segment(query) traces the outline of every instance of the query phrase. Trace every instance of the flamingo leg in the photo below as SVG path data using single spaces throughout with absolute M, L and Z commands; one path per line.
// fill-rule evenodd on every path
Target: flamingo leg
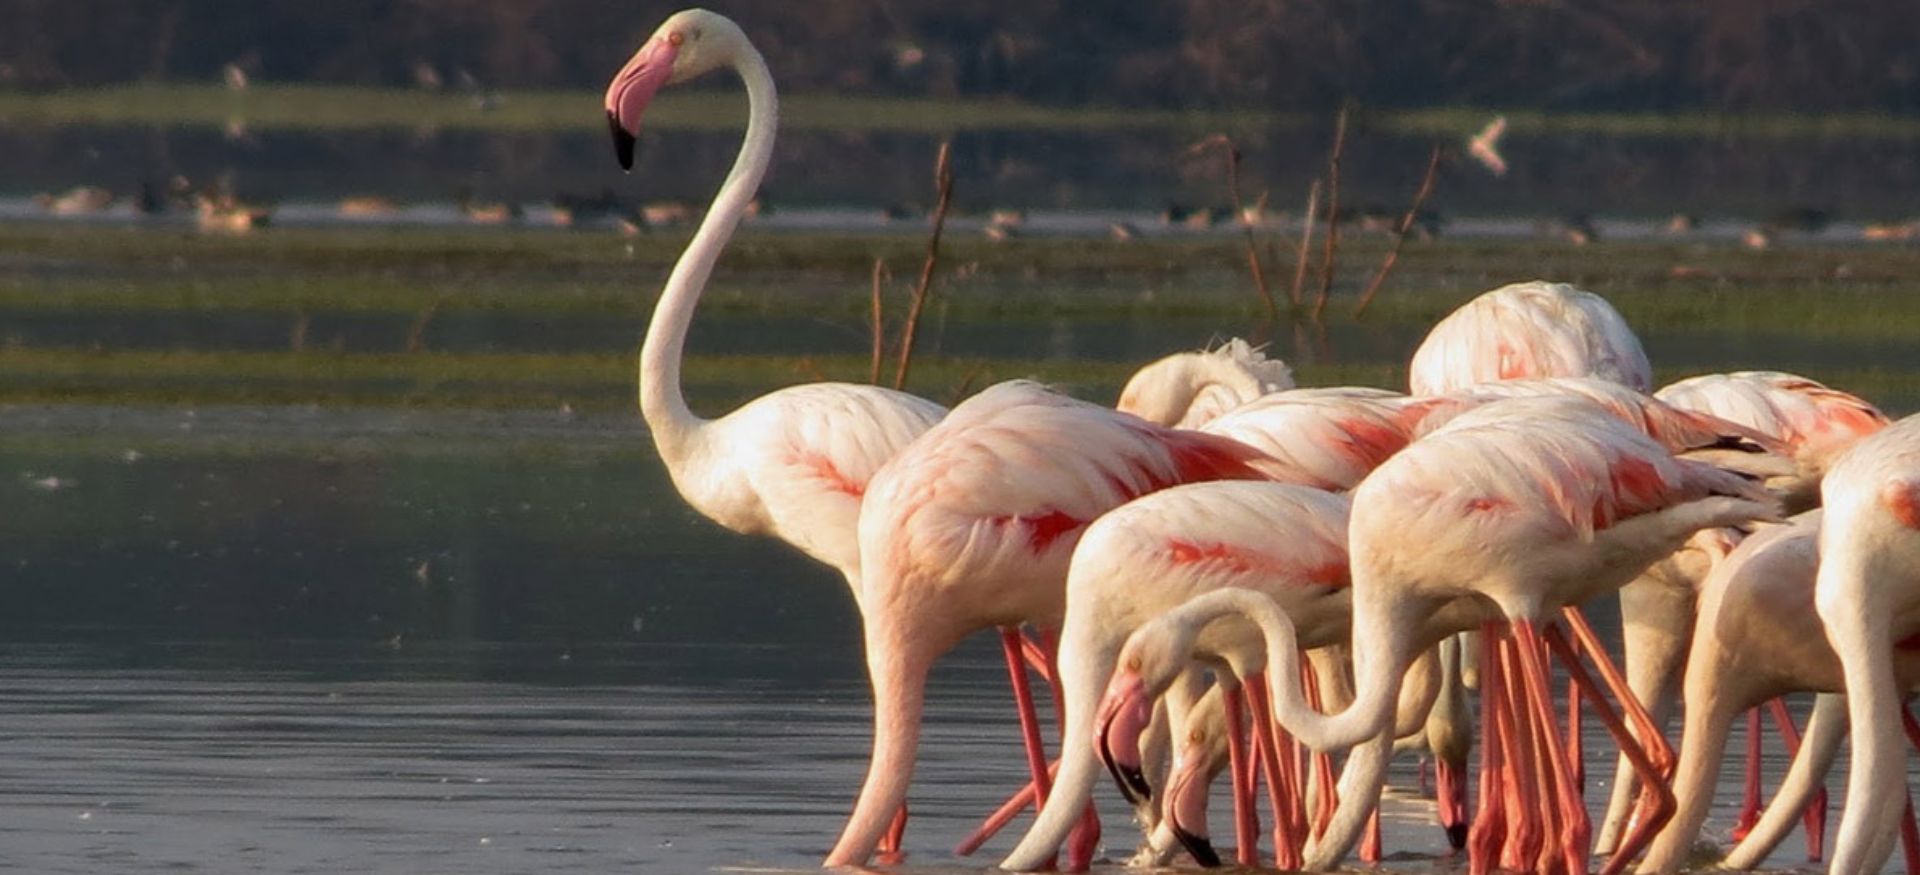
M 1828 799 L 1825 786 L 1821 786 L 1802 814 L 1804 827 L 1807 834 L 1806 844 L 1809 862 L 1817 862 L 1823 854 L 1824 837 Z M 1798 757 L 1801 741 L 1801 735 L 1786 705 L 1784 698 L 1776 697 L 1768 702 L 1768 709 L 1786 746 L 1790 760 Z
M 1247 678 L 1243 687 L 1251 713 L 1253 733 L 1265 779 L 1274 832 L 1274 843 L 1277 867 L 1284 870 L 1298 869 L 1302 863 L 1300 850 L 1302 845 L 1291 830 L 1291 820 L 1285 813 L 1292 801 L 1289 797 L 1279 745 L 1276 741 L 1273 719 L 1264 676 L 1255 673 Z
M 956 856 L 970 856 L 991 839 L 1023 810 L 1034 803 L 1035 785 L 1030 780 L 1016 791 L 982 822 L 976 830 L 956 846 L 954 852 Z M 1061 762 L 1056 759 L 1049 764 L 1049 777 L 1057 774 Z
M 1026 665 L 1028 638 L 1017 627 L 1003 626 L 1000 630 L 1005 657 L 1014 694 L 1033 789 L 1032 801 L 1037 811 L 1044 804 L 1051 789 L 1051 779 Z M 1042 658 L 1042 666 L 1048 661 Z
M 1572 780 L 1577 791 L 1583 796 L 1586 788 L 1586 778 L 1580 702 L 1573 684 L 1569 681 L 1566 688 L 1566 694 L 1568 726 L 1566 748 L 1573 769 Z
M 1559 851 L 1567 872 L 1585 874 L 1588 870 L 1591 836 L 1591 824 L 1582 798 L 1572 780 L 1573 768 L 1554 722 L 1551 681 L 1546 663 L 1547 651 L 1532 618 L 1518 618 L 1513 624 L 1522 670 L 1525 674 L 1534 712 L 1541 722 L 1542 736 L 1546 748 L 1543 793 L 1552 792 L 1558 795 L 1552 813 L 1560 819 L 1558 833 L 1548 841 L 1548 847 Z
M 1236 861 L 1240 866 L 1253 867 L 1258 865 L 1257 838 L 1258 831 L 1257 813 L 1254 809 L 1251 765 L 1243 734 L 1244 723 L 1242 688 L 1227 691 L 1223 698 L 1226 714 L 1229 763 L 1234 805 L 1236 848 Z
M 1467 849 L 1470 875 L 1488 875 L 1505 841 L 1506 828 L 1503 798 L 1500 789 L 1501 777 L 1505 771 L 1505 750 L 1496 715 L 1504 708 L 1497 634 L 1491 622 L 1479 637 L 1482 651 L 1479 668 L 1481 696 L 1480 731 L 1482 742 L 1479 806 L 1469 830 Z
M 1363 836 L 1359 855 L 1362 862 L 1371 865 L 1378 864 L 1383 856 L 1383 850 L 1379 808 L 1375 807 L 1369 815 L 1367 826 Z
M 1617 875 L 1631 863 L 1673 815 L 1676 805 L 1668 777 L 1662 774 L 1655 758 L 1663 753 L 1670 764 L 1672 753 L 1664 738 L 1657 731 L 1650 734 L 1653 750 L 1643 746 L 1628 729 L 1621 715 L 1614 711 L 1560 629 L 1550 625 L 1545 632 L 1546 643 L 1588 699 L 1596 716 L 1606 728 L 1641 779 L 1641 800 L 1618 847 L 1601 871 L 1601 875 Z M 1614 691 L 1629 705 L 1638 704 L 1622 682 Z M 1597 663 L 1601 661 L 1602 653 L 1590 647 Z
M 1504 766 L 1498 789 L 1504 795 L 1503 806 L 1508 822 L 1507 837 L 1499 855 L 1503 869 L 1531 872 L 1537 861 L 1541 839 L 1534 782 L 1537 772 L 1531 728 L 1527 722 L 1526 697 L 1511 634 L 1503 626 L 1498 633 L 1502 706 L 1496 716 L 1505 749 Z
M 1670 787 L 1677 760 L 1663 733 L 1642 704 L 1631 691 L 1623 675 L 1615 664 L 1582 612 L 1577 607 L 1568 606 L 1561 612 L 1581 649 L 1589 655 L 1601 677 L 1620 704 L 1625 718 L 1631 725 L 1640 749 L 1657 771 L 1662 787 Z M 1552 637 L 1557 637 L 1564 643 L 1566 638 L 1555 631 Z
M 1758 708 L 1748 709 L 1746 723 L 1745 775 L 1741 808 L 1730 835 L 1736 842 L 1745 838 L 1757 822 L 1761 812 L 1761 714 Z
M 902 803 L 889 827 L 876 847 L 876 858 L 884 865 L 896 865 L 904 860 L 902 844 L 908 819 L 908 804 Z
M 1323 835 L 1337 810 L 1337 791 L 1331 754 L 1323 752 L 1315 752 L 1312 756 L 1312 769 L 1315 788 L 1315 801 L 1312 831 L 1315 836 Z M 1323 712 L 1323 702 L 1316 675 L 1303 664 L 1303 683 L 1308 705 L 1318 712 Z

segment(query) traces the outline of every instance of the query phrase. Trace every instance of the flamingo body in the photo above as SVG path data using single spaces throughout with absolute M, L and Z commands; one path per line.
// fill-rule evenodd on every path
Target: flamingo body
M 1652 389 L 1651 369 L 1640 342 L 1616 310 L 1602 298 L 1569 285 L 1536 281 L 1509 285 L 1478 296 L 1437 323 L 1413 355 L 1409 378 L 1414 395 L 1439 395 L 1479 383 L 1532 377 L 1591 376 L 1613 381 L 1644 392 Z

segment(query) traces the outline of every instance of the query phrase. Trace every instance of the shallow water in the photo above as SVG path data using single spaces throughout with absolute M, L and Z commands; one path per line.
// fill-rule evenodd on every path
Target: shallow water
M 9 599 L 0 628 L 0 865 L 21 871 L 497 872 L 812 869 L 834 837 L 864 770 L 868 715 L 855 620 L 839 581 L 782 548 L 724 533 L 688 513 L 671 493 L 633 418 L 514 413 L 56 407 L 0 409 L 0 493 L 8 497 Z M 947 850 L 1024 777 L 996 646 L 979 636 L 943 663 L 934 680 L 907 841 L 910 872 L 979 871 L 1011 845 L 1009 832 L 971 861 L 955 861 Z M 1412 762 L 1398 764 L 1387 839 L 1391 872 L 1430 872 L 1445 845 L 1412 795 Z M 1116 792 L 1101 786 L 1109 859 L 1132 849 Z M 1600 804 L 1606 768 L 1593 737 L 1589 801 Z M 1724 833 L 1737 792 L 1728 778 L 1712 830 Z M 1783 865 L 1801 859 L 1797 838 L 1775 858 Z

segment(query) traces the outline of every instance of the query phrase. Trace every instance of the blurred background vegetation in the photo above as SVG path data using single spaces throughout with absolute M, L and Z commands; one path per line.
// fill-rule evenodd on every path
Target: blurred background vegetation
M 1137 4 L 1070 0 L 733 0 L 712 5 L 743 22 L 789 89 L 879 95 L 1005 96 L 1046 103 L 1133 106 L 1326 108 L 1349 98 L 1380 108 L 1467 104 L 1560 110 L 1914 111 L 1920 104 L 1920 3 L 1902 0 L 1177 0 Z M 595 87 L 676 4 L 611 0 L 0 0 L 0 87 L 38 89 L 152 80 L 217 80 L 228 65 L 260 79 L 435 88 Z

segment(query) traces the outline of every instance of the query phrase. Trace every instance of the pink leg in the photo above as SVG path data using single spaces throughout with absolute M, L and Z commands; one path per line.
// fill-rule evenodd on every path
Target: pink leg
M 1617 875 L 1631 863 L 1673 815 L 1675 802 L 1670 785 L 1671 751 L 1641 707 L 1637 717 L 1647 719 L 1642 728 L 1657 754 L 1642 745 L 1607 701 L 1558 627 L 1549 625 L 1545 633 L 1546 642 L 1588 699 L 1596 716 L 1607 729 L 1641 780 L 1641 801 L 1616 851 L 1601 871 L 1601 875 Z M 1636 708 L 1639 704 L 1622 682 L 1614 688 L 1614 694 L 1627 706 Z M 1603 674 L 1611 667 L 1596 643 L 1588 645 L 1588 650 L 1602 666 Z M 1665 771 L 1657 764 L 1656 755 L 1666 757 L 1669 764 Z M 1577 635 L 1585 622 L 1582 617 L 1575 627 Z
M 1806 844 L 1809 862 L 1817 862 L 1822 856 L 1827 803 L 1827 790 L 1822 785 L 1803 813 L 1803 824 L 1807 834 Z M 1790 759 L 1798 756 L 1801 737 L 1783 698 L 1777 697 L 1769 701 L 1768 708 L 1778 731 L 1784 742 Z
M 1380 812 L 1377 806 L 1370 814 L 1367 826 L 1363 835 L 1359 856 L 1362 862 L 1372 865 L 1378 864 L 1383 856 L 1383 849 L 1380 822 Z
M 1237 688 L 1224 695 L 1230 770 L 1233 792 L 1235 815 L 1236 861 L 1240 866 L 1253 867 L 1258 865 L 1257 837 L 1258 833 L 1257 814 L 1253 797 L 1251 763 L 1242 732 L 1244 724 L 1242 690 Z
M 1746 772 L 1741 808 L 1731 832 L 1731 837 L 1736 841 L 1744 839 L 1758 821 L 1761 811 L 1761 771 L 1762 761 L 1761 738 L 1761 713 L 1757 707 L 1747 711 L 1747 723 L 1745 763 Z
M 966 839 L 956 846 L 954 855 L 965 857 L 974 853 L 1023 811 L 1032 804 L 1035 796 L 1035 786 L 1030 780 L 1004 802 Z M 1049 765 L 1049 777 L 1057 773 L 1060 763 L 1057 759 Z
M 1591 840 L 1591 825 L 1583 800 L 1571 781 L 1573 769 L 1554 723 L 1555 716 L 1551 696 L 1550 676 L 1546 664 L 1546 648 L 1531 618 L 1518 618 L 1513 624 L 1523 671 L 1526 675 L 1529 692 L 1533 699 L 1532 706 L 1542 724 L 1542 736 L 1545 742 L 1546 786 L 1541 788 L 1543 793 L 1555 793 L 1554 812 L 1560 820 L 1559 829 L 1549 846 L 1556 846 L 1568 872 L 1583 875 L 1587 872 Z
M 1017 627 L 1001 627 L 1002 643 L 1016 702 L 1034 792 L 1033 799 L 1036 810 L 1044 805 L 1051 788 L 1051 780 L 1025 663 L 1025 637 Z
M 1504 806 L 1509 822 L 1507 838 L 1500 857 L 1503 869 L 1532 872 L 1536 867 L 1542 840 L 1538 804 L 1539 795 L 1535 784 L 1538 768 L 1524 682 L 1511 633 L 1504 629 L 1500 632 L 1501 668 L 1504 685 L 1503 706 L 1497 717 L 1506 751 L 1504 778 L 1501 789 L 1505 795 Z
M 908 805 L 902 803 L 886 833 L 882 837 L 875 850 L 876 860 L 883 865 L 897 865 L 905 860 L 901 849 L 908 818 Z
M 1480 728 L 1482 747 L 1480 783 L 1480 804 L 1469 831 L 1467 847 L 1470 875 L 1489 875 L 1505 841 L 1506 827 L 1500 786 L 1505 770 L 1503 738 L 1499 730 L 1497 715 L 1505 706 L 1503 692 L 1504 685 L 1498 648 L 1500 632 L 1496 623 L 1486 623 L 1482 630 Z
M 1568 717 L 1567 750 L 1573 769 L 1573 783 L 1577 792 L 1584 796 L 1586 785 L 1586 777 L 1584 759 L 1584 740 L 1582 734 L 1580 702 L 1573 684 L 1569 680 L 1566 691 L 1567 711 Z
M 1256 674 L 1248 677 L 1243 688 L 1251 712 L 1253 733 L 1266 781 L 1270 809 L 1274 827 L 1274 843 L 1277 867 L 1284 870 L 1298 869 L 1302 864 L 1300 844 L 1289 828 L 1291 820 L 1286 815 L 1287 808 L 1294 802 L 1287 790 L 1280 748 L 1276 742 L 1271 709 L 1264 676 Z

